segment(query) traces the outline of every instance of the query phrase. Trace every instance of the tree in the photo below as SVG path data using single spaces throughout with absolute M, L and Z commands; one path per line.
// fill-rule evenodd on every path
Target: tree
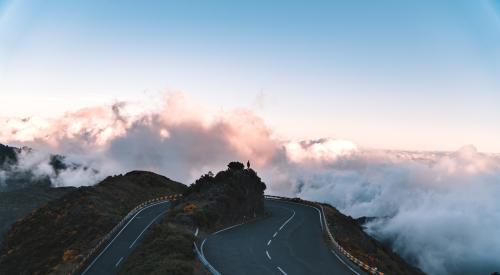
M 242 163 L 238 162 L 230 162 L 228 165 L 229 170 L 242 170 L 244 169 L 244 165 Z

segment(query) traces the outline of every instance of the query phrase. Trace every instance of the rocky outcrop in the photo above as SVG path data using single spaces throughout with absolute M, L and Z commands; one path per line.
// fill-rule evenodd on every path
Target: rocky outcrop
M 174 217 L 177 222 L 190 226 L 209 230 L 219 226 L 257 217 L 258 216 L 264 214 L 264 198 L 263 194 L 266 187 L 253 169 L 243 169 L 242 165 L 234 167 L 230 163 L 227 170 L 218 172 L 215 176 L 210 173 L 203 176 L 187 189 L 184 195 L 184 199 L 180 201 L 170 214 Z

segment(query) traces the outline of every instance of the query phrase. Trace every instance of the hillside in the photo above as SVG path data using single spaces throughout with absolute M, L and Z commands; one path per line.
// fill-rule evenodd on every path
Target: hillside
M 222 227 L 249 219 L 264 215 L 264 198 L 263 193 L 266 187 L 253 169 L 244 169 L 241 163 L 233 162 L 228 165 L 228 170 L 218 172 L 215 176 L 211 173 L 204 175 L 199 179 L 184 192 L 184 198 L 176 203 L 168 213 L 167 217 L 159 224 L 153 227 L 144 239 L 143 243 L 124 263 L 119 274 L 192 274 L 203 273 L 204 269 L 196 261 L 192 248 L 194 239 L 193 233 L 197 228 L 206 233 L 210 232 Z
M 9 191 L 0 192 L 0 248 L 2 245 L 4 236 L 7 232 L 13 223 L 22 218 L 30 212 L 52 200 L 62 197 L 76 188 L 70 187 L 66 187 L 54 188 L 47 186 L 30 186 Z
M 340 245 L 358 259 L 372 266 L 376 266 L 381 271 L 387 274 L 424 274 L 421 270 L 408 264 L 399 256 L 391 251 L 391 249 L 373 238 L 364 232 L 358 221 L 349 216 L 347 216 L 328 204 L 323 204 L 325 215 L 329 223 L 331 232 Z
M 162 176 L 149 172 L 135 171 L 124 175 L 109 177 L 93 187 L 81 187 L 57 199 L 51 201 L 14 224 L 6 236 L 0 259 L 0 274 L 63 274 L 68 272 L 99 240 L 105 234 L 127 213 L 138 204 L 149 199 L 168 194 L 181 193 L 186 190 L 186 186 Z
M 199 227 L 202 236 L 226 226 L 264 216 L 264 191 L 266 187 L 253 169 L 245 169 L 242 163 L 231 162 L 226 170 L 214 174 L 210 172 L 200 177 L 195 183 L 188 187 L 151 172 L 134 171 L 124 175 L 109 177 L 93 187 L 67 188 L 51 188 L 49 179 L 29 180 L 29 174 L 11 173 L 10 182 L 14 184 L 0 192 L 0 230 L 7 230 L 14 221 L 27 214 L 24 218 L 14 223 L 7 235 L 0 256 L 0 274 L 65 274 L 131 209 L 142 202 L 161 195 L 183 193 L 184 197 L 174 203 L 165 218 L 149 230 L 140 246 L 122 263 L 120 274 L 205 274 L 204 268 L 197 262 L 192 249 L 194 231 Z M 344 215 L 329 205 L 324 204 L 325 214 L 330 224 L 330 229 L 340 244 L 356 257 L 388 274 L 423 274 L 420 270 L 409 265 L 388 248 L 363 232 L 360 222 Z M 3 146 L 3 169 L 9 169 L 17 160 L 15 148 Z M 66 169 L 62 157 L 54 156 L 53 169 Z M 308 204 L 313 202 L 292 199 Z M 14 158 L 8 152 L 14 152 Z
M 60 188 L 55 188 L 51 187 L 51 180 L 47 177 L 42 177 L 34 175 L 31 171 L 21 170 L 17 168 L 18 160 L 18 155 L 23 149 L 7 146 L 0 144 L 0 248 L 3 242 L 4 236 L 13 223 L 35 209 L 52 200 L 61 197 L 74 189 L 70 187 Z M 61 163 L 60 158 L 58 163 Z M 23 150 L 30 150 L 26 148 Z
M 198 263 L 192 250 L 193 232 L 199 227 L 202 236 L 226 226 L 264 215 L 263 200 L 263 193 L 265 186 L 253 170 L 239 168 L 233 169 L 229 168 L 214 175 L 210 173 L 203 176 L 186 190 L 185 197 L 172 208 L 165 219 L 148 233 L 143 243 L 124 263 L 119 274 L 206 274 L 205 268 Z M 330 205 L 324 204 L 325 214 L 330 225 L 330 229 L 341 245 L 362 261 L 378 267 L 387 274 L 424 274 L 418 269 L 408 264 L 388 248 L 365 233 L 357 221 L 341 213 Z M 296 199 L 291 200 L 308 204 L 312 202 Z

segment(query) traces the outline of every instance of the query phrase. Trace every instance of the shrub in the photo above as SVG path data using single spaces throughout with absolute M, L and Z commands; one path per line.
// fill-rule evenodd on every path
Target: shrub
M 66 250 L 63 254 L 63 261 L 65 262 L 73 260 L 77 254 L 77 251 L 73 250 Z
M 189 203 L 185 205 L 183 209 L 184 212 L 190 213 L 194 211 L 197 207 L 196 205 L 192 203 Z
M 244 169 L 244 165 L 242 163 L 238 162 L 230 162 L 228 165 L 229 170 L 236 170 L 234 171 L 242 170 Z

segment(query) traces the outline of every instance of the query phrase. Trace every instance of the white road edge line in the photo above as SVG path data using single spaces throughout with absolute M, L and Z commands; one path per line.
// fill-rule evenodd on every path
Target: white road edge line
M 267 250 L 266 249 L 266 254 L 269 260 L 271 260 L 271 256 L 269 254 Z
M 205 238 L 202 243 L 200 247 L 200 253 L 205 260 L 214 270 L 218 272 L 210 263 L 206 257 L 205 258 L 204 251 L 204 245 L 207 239 L 208 238 Z M 211 234 L 211 235 L 215 235 L 230 229 L 246 224 L 244 223 L 240 223 L 220 230 L 216 232 Z M 219 272 L 218 274 L 220 274 Z M 82 275 L 84 275 L 83 273 Z
M 324 222 L 323 224 L 324 217 L 323 219 L 322 216 L 320 209 L 317 208 L 317 207 L 305 204 L 294 202 L 286 201 L 278 199 L 271 198 L 267 198 L 269 201 L 269 199 L 277 201 L 280 201 L 286 203 L 293 204 L 297 204 L 297 205 L 309 207 L 317 210 L 319 215 L 320 225 L 323 232 L 325 228 L 323 227 Z M 326 227 L 326 222 L 325 225 Z
M 201 246 L 201 253 L 204 258 L 205 256 L 204 255 L 203 248 L 206 241 L 206 238 L 205 238 L 202 243 Z
M 346 266 L 354 273 L 358 275 L 359 275 L 361 274 L 356 271 L 343 260 L 341 259 L 334 250 L 331 250 L 332 253 Z
M 136 216 L 146 209 L 147 209 L 154 206 L 165 203 L 169 203 L 171 201 L 163 201 L 165 202 L 161 202 L 150 205 L 142 209 L 135 214 L 125 225 L 116 235 L 101 252 L 87 267 L 81 274 L 82 275 L 84 275 L 94 264 L 99 258 L 107 249 L 122 232 L 135 218 Z
M 129 247 L 129 249 L 133 247 L 134 245 L 144 233 L 159 217 L 166 213 L 166 211 L 164 211 L 162 212 L 153 219 L 142 231 L 138 236 L 132 243 Z
M 269 240 L 267 244 L 268 247 L 270 245 L 272 240 Z
M 360 275 L 360 273 L 359 273 L 352 268 L 352 267 L 339 257 L 337 253 L 332 249 L 331 252 L 347 267 L 354 273 L 358 275 Z M 321 209 L 321 214 L 322 212 L 323 219 L 325 222 L 325 230 L 328 225 L 326 221 L 327 221 L 326 218 L 324 211 L 323 206 L 320 205 Z
M 277 268 L 283 275 L 287 275 L 287 273 L 282 269 L 278 266 Z
M 199 232 L 199 228 L 197 228 L 194 235 L 196 237 L 197 236 Z
M 210 274 L 215 275 L 221 275 L 221 273 L 216 270 L 202 254 L 202 253 L 198 248 L 198 247 L 195 240 L 193 243 L 194 246 L 198 257 L 202 262 L 208 270 Z
M 324 213 L 323 207 L 320 204 L 321 210 L 321 211 L 316 207 L 314 207 L 309 205 L 293 202 L 285 201 L 278 199 L 270 198 L 266 198 L 268 199 L 275 200 L 287 203 L 296 204 L 313 208 L 319 211 L 320 217 L 320 224 L 322 228 L 322 230 L 325 230 L 327 226 L 326 217 Z M 337 254 L 334 250 L 331 250 L 331 251 L 341 262 L 342 263 L 351 270 L 354 274 L 361 275 L 361 274 L 356 271 L 348 264 L 343 260 Z M 322 220 L 323 222 L 324 220 L 324 228 L 323 225 Z M 277 233 L 276 231 L 275 235 Z
M 237 224 L 224 229 L 222 229 L 212 234 L 212 235 L 216 235 L 220 233 L 233 228 L 244 224 L 242 223 L 238 224 Z
M 322 221 L 322 216 L 321 212 L 318 208 L 314 207 L 318 212 L 320 221 L 320 226 L 321 224 L 322 231 L 324 231 L 323 220 Z
M 295 215 L 295 212 L 292 208 L 293 213 L 291 217 L 280 226 L 279 230 L 282 230 L 285 225 L 292 220 Z
M 123 259 L 123 257 L 121 257 L 117 262 L 115 265 L 115 267 L 119 267 L 118 266 L 121 262 Z
M 277 236 L 278 232 L 276 232 L 273 234 L 273 238 L 275 238 Z

